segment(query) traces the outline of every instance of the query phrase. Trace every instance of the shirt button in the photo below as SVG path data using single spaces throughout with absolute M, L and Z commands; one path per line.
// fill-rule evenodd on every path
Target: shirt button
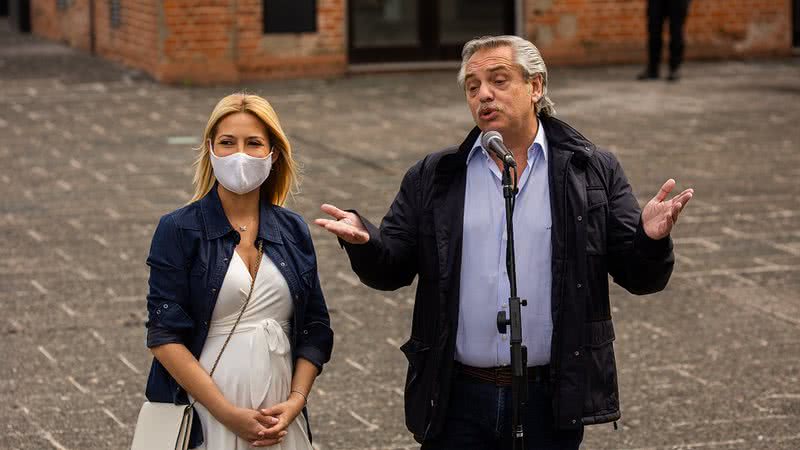
M 582 221 L 582 216 L 578 216 L 577 219 L 578 222 Z
M 501 338 L 502 338 L 503 341 L 507 340 L 507 335 L 505 334 L 503 334 Z

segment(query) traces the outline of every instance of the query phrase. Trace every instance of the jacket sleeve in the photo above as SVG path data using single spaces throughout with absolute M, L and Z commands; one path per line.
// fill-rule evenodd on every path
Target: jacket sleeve
M 369 241 L 364 244 L 348 244 L 340 239 L 340 242 L 347 251 L 353 270 L 364 284 L 375 289 L 387 291 L 410 285 L 418 271 L 416 257 L 418 224 L 420 211 L 418 206 L 419 182 L 421 161 L 406 172 L 400 189 L 382 222 L 379 229 L 359 215 L 369 233 Z
M 674 264 L 674 257 L 672 249 L 672 242 L 669 236 L 659 240 L 654 240 L 648 237 L 643 228 L 640 208 L 622 168 L 618 161 L 612 156 L 612 169 L 609 193 L 608 242 L 608 269 L 615 282 L 633 294 L 647 294 L 660 291 L 665 287 L 671 275 Z
M 306 225 L 306 237 L 313 259 L 312 269 L 302 274 L 303 280 L 309 287 L 309 296 L 306 306 L 302 328 L 299 334 L 296 350 L 297 357 L 301 357 L 312 363 L 321 373 L 323 365 L 330 360 L 332 352 L 334 335 L 330 325 L 329 314 L 319 280 L 317 260 L 311 236 Z
M 181 244 L 179 229 L 172 217 L 168 215 L 161 218 L 153 237 L 147 263 L 150 268 L 149 291 L 147 298 L 148 319 L 145 325 L 147 329 L 146 346 L 150 348 L 170 343 L 185 343 L 185 339 L 194 327 L 194 322 L 188 314 L 188 285 L 189 271 Z

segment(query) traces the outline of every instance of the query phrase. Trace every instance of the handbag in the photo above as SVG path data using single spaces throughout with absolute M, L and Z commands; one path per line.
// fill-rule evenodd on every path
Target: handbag
M 188 405 L 146 401 L 140 409 L 132 443 L 131 450 L 184 450 L 188 448 L 194 413 L 194 401 Z M 250 291 L 244 302 L 237 318 L 216 358 L 216 359 L 208 376 L 212 377 L 223 352 L 227 346 L 252 296 L 256 276 L 252 276 Z M 262 242 L 259 242 L 255 274 L 257 275 L 263 255 L 263 249 Z

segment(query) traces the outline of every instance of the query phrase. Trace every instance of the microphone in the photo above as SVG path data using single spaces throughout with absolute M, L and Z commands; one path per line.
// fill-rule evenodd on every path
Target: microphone
M 512 167 L 518 167 L 511 152 L 504 146 L 502 135 L 497 131 L 487 131 L 482 135 L 481 144 L 483 148 L 491 152 L 495 155 L 506 165 Z

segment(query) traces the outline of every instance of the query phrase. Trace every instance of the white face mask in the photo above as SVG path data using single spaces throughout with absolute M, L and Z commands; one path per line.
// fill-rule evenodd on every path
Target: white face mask
M 271 170 L 272 162 L 272 151 L 264 158 L 253 157 L 243 153 L 239 152 L 223 157 L 219 157 L 215 155 L 210 141 L 209 140 L 210 159 L 214 174 L 217 179 L 224 187 L 230 191 L 240 195 L 248 193 L 259 187 L 268 177 Z

